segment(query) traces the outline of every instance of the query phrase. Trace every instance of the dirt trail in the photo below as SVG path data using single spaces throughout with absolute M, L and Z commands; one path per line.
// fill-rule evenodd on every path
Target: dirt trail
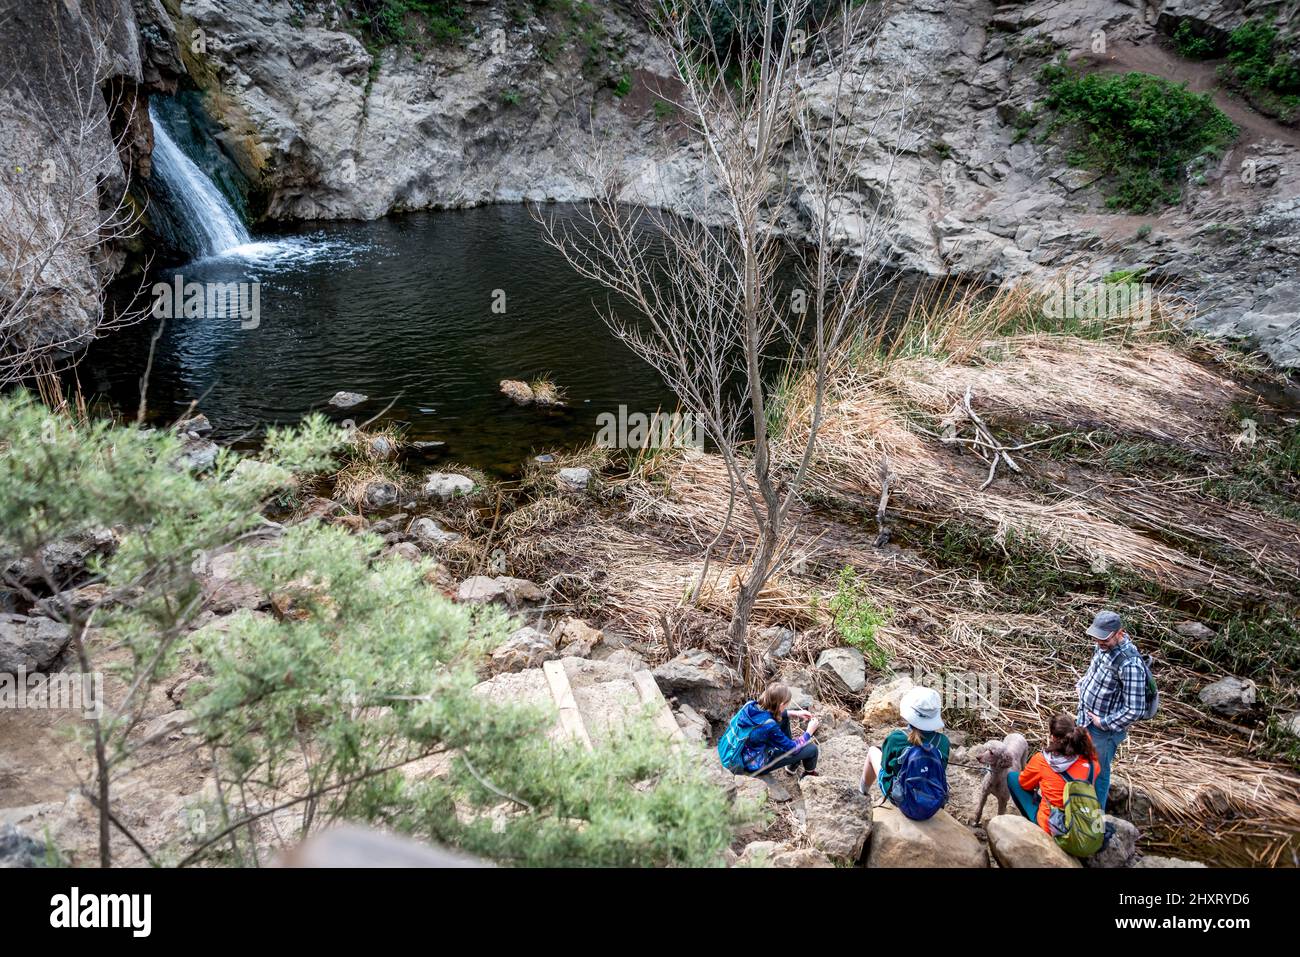
M 1220 85 L 1216 71 L 1223 60 L 1199 61 L 1187 60 L 1155 43 L 1137 44 L 1124 41 L 1113 41 L 1105 55 L 1085 54 L 1072 58 L 1073 62 L 1097 72 L 1114 73 L 1136 71 L 1157 75 L 1179 83 L 1185 83 L 1193 92 L 1210 94 L 1214 103 L 1243 131 L 1233 147 L 1238 148 L 1269 140 L 1278 140 L 1300 149 L 1300 131 L 1282 124 L 1256 111 L 1241 99 L 1233 96 Z

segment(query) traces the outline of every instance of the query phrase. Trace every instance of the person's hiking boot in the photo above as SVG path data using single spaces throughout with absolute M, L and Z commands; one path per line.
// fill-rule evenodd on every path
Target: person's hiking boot
M 801 769 L 798 774 L 799 779 L 809 776 L 819 776 L 819 772 L 815 770 L 803 770 Z

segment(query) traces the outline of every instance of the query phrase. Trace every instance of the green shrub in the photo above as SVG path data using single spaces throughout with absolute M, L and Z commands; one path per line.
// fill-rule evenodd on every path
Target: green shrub
M 1190 19 L 1184 19 L 1179 24 L 1173 36 L 1174 45 L 1179 54 L 1187 58 L 1199 60 L 1208 59 L 1221 55 L 1222 51 L 1221 45 L 1213 38 L 1200 35 L 1195 32 Z
M 1250 96 L 1253 105 L 1266 114 L 1285 120 L 1293 118 L 1300 109 L 1300 59 L 1288 52 L 1274 27 L 1263 20 L 1251 20 L 1230 33 L 1227 43 L 1229 61 L 1220 68 L 1220 76 L 1228 83 L 1244 89 Z
M 841 570 L 836 593 L 830 600 L 830 608 L 835 631 L 847 644 L 861 651 L 868 662 L 879 671 L 888 666 L 888 656 L 877 642 L 878 628 L 888 620 L 887 612 L 876 604 L 864 591 L 854 568 L 847 566 Z
M 454 0 L 356 0 L 352 5 L 353 22 L 364 31 L 376 45 L 406 45 L 415 42 L 417 38 L 411 27 L 412 20 L 422 22 L 429 35 L 435 40 L 458 40 L 463 34 L 466 15 L 465 7 Z
M 1073 138 L 1069 159 L 1070 164 L 1095 170 L 1107 177 L 1107 205 L 1139 213 L 1179 201 L 1188 165 L 1217 156 L 1237 136 L 1238 130 L 1207 96 L 1193 93 L 1184 86 L 1144 73 L 1081 75 L 1058 63 L 1045 67 L 1040 77 L 1049 90 L 1043 105 L 1055 115 L 1047 134 L 1066 126 Z

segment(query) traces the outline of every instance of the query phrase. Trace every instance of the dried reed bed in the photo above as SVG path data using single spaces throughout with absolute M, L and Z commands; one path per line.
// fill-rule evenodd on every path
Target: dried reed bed
M 970 388 L 990 421 L 1034 422 L 1074 430 L 1104 429 L 1207 453 L 1223 452 L 1228 446 L 1227 419 L 1231 403 L 1245 399 L 1245 393 L 1232 382 L 1187 358 L 1165 344 L 1143 343 L 1121 347 L 1109 342 L 1034 336 L 999 340 L 991 353 L 977 353 L 969 363 L 959 364 L 946 357 L 922 356 L 890 362 L 878 385 L 905 402 L 936 415 L 945 416 Z
M 938 439 L 941 422 L 916 426 L 864 370 L 844 370 L 820 430 L 812 477 L 813 486 L 873 509 L 880 494 L 880 475 L 886 463 L 893 476 L 890 504 L 895 512 L 919 522 L 956 520 L 1000 542 L 1015 534 L 1060 550 L 1083 567 L 1124 570 L 1156 582 L 1164 588 L 1193 596 L 1212 590 L 1240 595 L 1259 595 L 1261 586 L 1226 567 L 1219 566 L 1118 521 L 1076 494 L 1051 497 L 1004 477 L 985 490 L 980 488 L 989 470 L 982 460 Z M 800 447 L 809 418 L 805 406 L 793 405 L 789 423 L 791 445 Z M 1175 497 L 1157 501 L 1154 514 L 1170 526 L 1185 526 Z M 1005 362 L 993 367 L 1008 382 L 1016 377 L 1014 362 Z

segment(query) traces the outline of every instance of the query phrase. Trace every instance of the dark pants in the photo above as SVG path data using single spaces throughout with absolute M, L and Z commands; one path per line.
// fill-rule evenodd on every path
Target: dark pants
M 781 768 L 792 767 L 802 763 L 804 771 L 815 771 L 818 758 L 818 745 L 813 741 L 809 741 L 803 746 L 772 764 L 760 773 L 765 774 Z M 789 715 L 783 715 L 781 722 L 782 731 L 787 737 L 791 737 L 791 729 Z
M 1103 813 L 1106 809 L 1111 775 L 1111 766 L 1118 747 L 1127 736 L 1127 730 L 1113 731 L 1104 731 L 1090 725 L 1087 729 L 1097 753 L 1099 768 L 1095 783 L 1097 797 Z

